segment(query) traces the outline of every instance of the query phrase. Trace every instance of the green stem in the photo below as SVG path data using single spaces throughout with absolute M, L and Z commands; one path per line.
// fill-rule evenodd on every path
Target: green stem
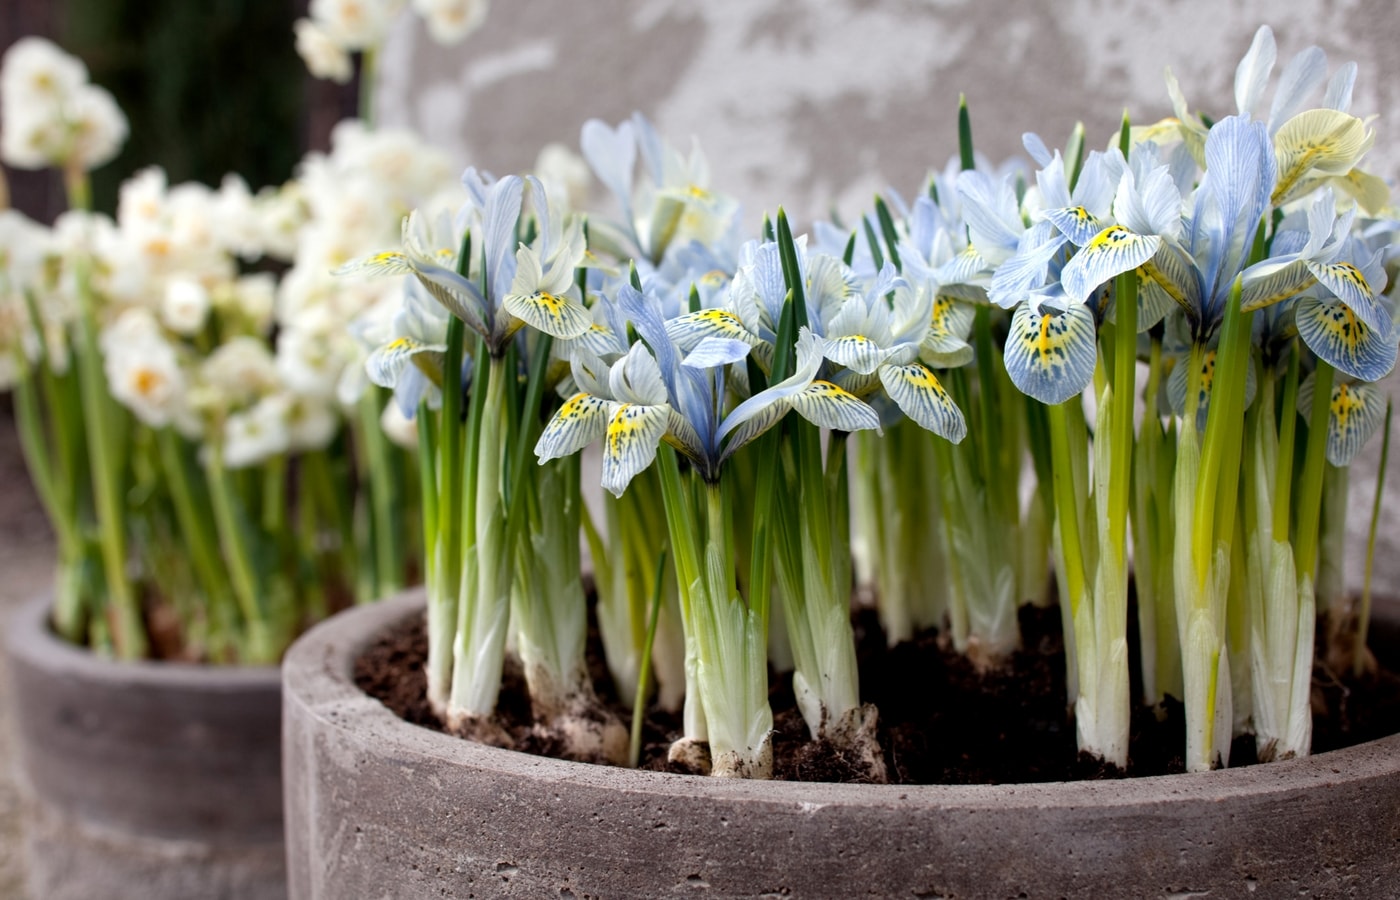
M 211 529 L 210 511 L 201 502 L 204 498 L 198 497 L 190 476 L 189 463 L 179 434 L 170 426 L 156 431 L 159 454 L 184 544 L 189 549 L 193 568 L 211 605 L 222 605 L 228 580 L 218 549 L 218 536 Z M 218 618 L 211 615 L 211 621 Z M 229 636 L 220 636 L 226 640 Z
M 90 281 L 89 261 L 81 260 L 76 273 L 81 310 L 77 325 L 80 350 L 73 362 L 78 369 L 89 456 L 91 460 L 95 503 L 108 600 L 114 614 L 112 638 L 117 655 L 124 659 L 138 659 L 147 656 L 147 641 L 137 597 L 127 573 L 127 551 L 122 491 L 122 462 L 119 455 L 120 435 L 125 428 L 123 413 L 109 393 L 97 340 L 97 322 Z
M 438 452 L 438 437 L 435 418 L 429 409 L 426 400 L 420 403 L 416 412 L 419 472 L 421 481 L 422 545 L 424 552 L 424 580 L 430 584 L 435 583 L 438 561 L 436 551 L 439 525 L 437 456 Z
M 1237 276 L 1228 296 L 1223 328 L 1218 345 L 1205 435 L 1201 446 L 1200 469 L 1194 514 L 1193 555 L 1197 585 L 1205 585 L 1217 543 L 1232 541 L 1237 506 L 1240 450 L 1242 444 L 1244 399 L 1246 391 L 1246 367 L 1250 365 L 1250 339 L 1253 314 L 1240 311 L 1241 282 Z
M 1289 541 L 1291 497 L 1294 475 L 1294 459 L 1298 419 L 1297 400 L 1299 385 L 1300 356 L 1295 343 L 1289 350 L 1289 363 L 1284 385 L 1276 462 L 1276 476 L 1273 500 L 1272 538 L 1277 541 Z
M 39 402 L 33 380 L 36 371 L 32 370 L 17 381 L 14 388 L 16 423 L 22 452 L 33 483 L 53 527 L 60 546 L 73 549 L 81 542 L 78 525 L 68 507 L 61 499 L 62 483 L 56 475 L 51 461 L 54 457 L 48 448 L 43 424 L 38 410 Z
M 436 494 L 439 514 L 433 532 L 425 535 L 425 569 L 428 603 L 427 628 L 428 632 L 427 691 L 430 702 L 439 715 L 445 715 L 451 690 L 455 637 L 462 580 L 464 465 L 461 376 L 465 342 L 464 322 L 453 316 L 448 322 L 443 368 L 443 392 L 437 436 L 436 482 L 425 482 L 425 496 Z
M 1353 655 L 1353 672 L 1358 677 L 1363 674 L 1372 605 L 1372 578 L 1379 521 L 1390 447 L 1393 405 L 1388 400 L 1369 529 L 1361 597 Z
M 506 392 L 513 375 L 504 357 L 492 356 L 484 384 L 473 384 L 473 403 L 480 401 L 478 433 L 469 436 L 474 445 L 473 467 L 466 498 L 472 509 L 471 527 L 463 533 L 464 575 L 463 584 L 468 593 L 459 598 L 454 675 L 450 712 L 471 717 L 489 717 L 495 708 L 500 682 L 510 598 L 511 546 L 507 541 L 507 522 L 502 494 L 504 457 L 510 444 L 510 411 Z
M 639 666 L 635 697 L 633 705 L 628 757 L 629 767 L 635 768 L 639 765 L 646 699 L 650 685 L 651 665 L 650 660 L 660 615 L 663 579 L 665 569 L 666 555 L 664 549 L 658 557 L 647 629 Z
M 987 489 L 987 505 L 998 514 L 1005 513 L 1006 485 L 1000 477 L 996 456 L 1002 446 L 1000 422 L 997 409 L 995 359 L 997 355 L 992 341 L 990 320 L 991 310 L 989 306 L 978 305 L 974 314 L 974 339 L 979 388 L 978 393 L 981 427 L 971 436 L 976 443 L 981 470 L 981 480 Z
M 1326 465 L 1326 446 L 1334 370 L 1330 364 L 1318 358 L 1314 376 L 1312 401 L 1302 475 L 1298 492 L 1298 509 L 1295 559 L 1299 578 L 1307 577 L 1316 581 L 1320 518 L 1324 477 Z
M 369 463 L 368 468 L 372 526 L 370 532 L 373 542 L 372 553 L 375 563 L 377 597 L 389 596 L 401 589 L 404 571 L 402 530 L 398 513 L 401 502 L 391 453 L 393 449 L 380 426 L 381 389 L 372 387 L 363 393 L 357 403 L 360 422 L 359 434 Z
M 361 54 L 361 62 L 359 76 L 358 107 L 359 117 L 365 124 L 367 128 L 373 128 L 375 124 L 375 114 L 374 95 L 378 64 L 378 50 L 371 47 L 363 50 Z
M 1053 466 L 1053 482 L 1056 507 L 1056 518 L 1060 525 L 1061 546 L 1065 562 L 1065 575 L 1072 617 L 1077 617 L 1080 603 L 1085 595 L 1086 573 L 1080 530 L 1079 492 L 1074 477 L 1074 459 L 1071 453 L 1066 404 L 1080 402 L 1077 396 L 1064 403 L 1047 407 Z
M 1110 545 L 1117 549 L 1121 559 L 1126 560 L 1128 515 L 1132 481 L 1131 474 L 1133 452 L 1135 389 L 1137 354 L 1137 306 L 1138 284 L 1136 270 L 1117 277 L 1116 292 L 1115 354 L 1113 434 L 1109 436 L 1112 441 L 1108 508 L 1110 533 L 1107 537 Z
M 251 663 L 269 663 L 276 661 L 277 651 L 272 647 L 260 590 L 249 542 L 246 523 L 235 508 L 231 478 L 223 464 L 222 447 L 214 444 L 207 472 L 215 521 L 231 583 L 248 628 L 245 661 Z

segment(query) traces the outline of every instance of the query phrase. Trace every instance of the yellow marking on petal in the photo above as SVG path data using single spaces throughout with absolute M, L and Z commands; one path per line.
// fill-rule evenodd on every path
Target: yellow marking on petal
M 565 421 L 580 417 L 596 405 L 598 399 L 586 393 L 581 392 L 576 394 L 563 404 L 556 415 L 560 419 Z
M 694 314 L 696 321 L 704 322 L 722 328 L 744 329 L 742 320 L 734 314 L 722 309 L 709 309 L 699 311 Z
M 921 427 L 954 443 L 960 442 L 966 434 L 966 422 L 960 411 L 932 372 L 922 364 L 915 363 L 906 365 L 881 367 L 880 379 L 888 395 L 908 417 Z
M 1350 416 L 1355 412 L 1361 409 L 1364 405 L 1354 392 L 1350 391 L 1347 384 L 1341 384 L 1334 391 L 1331 404 L 1331 414 L 1337 421 L 1338 430 L 1345 430 Z
M 165 379 L 162 374 L 152 369 L 140 368 L 134 374 L 134 386 L 138 395 L 145 397 L 153 393 L 163 384 Z
M 931 316 L 931 329 L 940 335 L 946 335 L 950 333 L 949 319 L 954 305 L 953 299 L 943 294 L 935 296 Z
M 1140 267 L 1142 273 L 1153 281 L 1178 304 L 1185 308 L 1192 308 L 1182 288 L 1176 284 L 1157 266 L 1150 260 Z
M 1274 137 L 1279 175 L 1270 201 L 1276 206 L 1289 199 L 1307 175 L 1314 173 L 1341 176 L 1349 172 L 1358 158 L 1371 146 L 1373 135 L 1367 131 L 1364 121 L 1337 110 L 1327 109 L 1312 109 L 1293 117 L 1280 128 Z
M 640 427 L 634 412 L 634 404 L 622 404 L 616 412 L 609 424 L 607 432 L 607 440 L 609 453 L 615 458 L 619 458 L 624 455 Z
M 1354 265 L 1348 262 L 1339 262 L 1320 266 L 1322 272 L 1338 281 L 1355 289 L 1359 298 L 1371 299 L 1374 295 L 1372 289 L 1362 272 Z M 1340 296 L 1345 292 L 1337 290 L 1336 285 L 1326 285 Z M 1357 298 L 1342 296 L 1343 300 L 1353 301 Z
M 1200 389 L 1198 395 L 1198 409 L 1205 409 L 1208 403 L 1213 383 L 1217 354 L 1217 350 L 1208 350 L 1203 357 L 1200 372 Z
M 708 200 L 712 196 L 711 192 L 695 184 L 691 184 L 687 188 L 686 192 L 691 198 L 701 200 Z
M 1122 225 L 1112 225 L 1102 231 L 1086 246 L 1086 250 L 1101 250 L 1107 248 L 1115 248 L 1131 242 L 1133 238 L 1140 237 Z
M 878 415 L 866 404 L 854 395 L 836 384 L 822 380 L 816 380 L 791 400 L 793 407 L 802 416 L 820 427 L 843 431 L 879 429 Z
M 940 396 L 946 396 L 946 392 L 941 384 L 931 371 L 923 366 L 910 365 L 900 367 L 903 379 L 911 385 L 921 390 L 931 390 Z
M 699 283 L 707 287 L 721 287 L 729 275 L 720 270 L 711 270 L 700 277 Z
M 389 351 L 408 349 L 416 345 L 416 342 L 407 337 L 399 337 L 387 344 L 385 349 Z
M 1354 312 L 1348 307 L 1342 304 L 1335 304 L 1324 319 L 1323 326 L 1328 333 L 1331 341 L 1345 346 L 1348 350 L 1353 352 L 1362 339 L 1363 334 Z

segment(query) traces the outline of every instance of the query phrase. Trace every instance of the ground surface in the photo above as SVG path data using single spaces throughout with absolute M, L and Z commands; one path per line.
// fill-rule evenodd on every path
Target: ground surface
M 45 589 L 52 575 L 53 555 L 51 534 L 26 474 L 8 404 L 0 407 L 0 639 L 8 625 L 11 611 L 24 600 Z M 0 898 L 23 898 L 22 838 L 18 799 L 12 767 L 7 675 L 6 669 L 0 665 Z

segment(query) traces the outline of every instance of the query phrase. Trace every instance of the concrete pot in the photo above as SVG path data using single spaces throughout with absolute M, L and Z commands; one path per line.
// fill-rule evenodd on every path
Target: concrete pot
M 286 896 L 280 773 L 280 676 L 276 667 L 226 668 L 145 662 L 129 663 L 101 659 L 58 638 L 49 627 L 46 597 L 26 604 L 11 623 L 6 644 L 17 773 L 24 806 L 28 879 L 31 896 L 45 900 L 128 900 L 277 900 Z
M 354 686 L 351 666 L 363 649 L 386 628 L 424 609 L 420 594 L 345 613 L 317 627 L 294 645 L 284 664 L 284 751 L 291 898 L 646 897 L 704 892 L 714 896 L 1127 897 L 1284 895 L 1380 897 L 1393 895 L 1400 869 L 1400 736 L 1310 758 L 1222 772 L 1118 781 L 1001 786 L 876 786 L 728 781 L 587 766 L 484 747 L 407 724 Z

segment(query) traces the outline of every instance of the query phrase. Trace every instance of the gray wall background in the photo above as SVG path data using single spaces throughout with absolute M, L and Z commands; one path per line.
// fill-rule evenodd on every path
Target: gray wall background
M 1139 124 L 1154 121 L 1170 112 L 1162 71 L 1170 64 L 1190 105 L 1219 117 L 1234 112 L 1233 72 L 1259 24 L 1271 24 L 1279 47 L 1278 71 L 1293 54 L 1316 42 L 1327 52 L 1332 69 L 1351 59 L 1360 64 L 1352 113 L 1381 116 L 1368 168 L 1393 182 L 1400 173 L 1400 5 L 1394 0 L 1059 0 L 708 0 L 494 0 L 485 26 L 458 48 L 440 48 L 406 15 L 384 54 L 376 105 L 383 124 L 410 126 L 467 163 L 502 173 L 531 168 L 542 145 L 558 140 L 576 150 L 581 123 L 594 116 L 615 123 L 641 109 L 677 147 L 697 137 L 710 161 L 713 187 L 739 197 L 753 222 L 782 202 L 799 225 L 836 207 L 847 217 L 867 207 L 873 192 L 891 185 L 907 195 L 955 153 L 958 94 L 967 94 L 977 148 L 996 161 L 1021 153 L 1020 134 L 1031 129 L 1059 147 L 1077 119 L 1085 122 L 1092 145 L 1107 145 L 1125 107 Z M 1357 587 L 1380 440 L 1352 471 L 1348 580 Z M 1400 595 L 1400 500 L 1390 500 L 1376 571 L 1379 593 Z M 1400 478 L 1391 477 L 1391 492 L 1400 495 Z

